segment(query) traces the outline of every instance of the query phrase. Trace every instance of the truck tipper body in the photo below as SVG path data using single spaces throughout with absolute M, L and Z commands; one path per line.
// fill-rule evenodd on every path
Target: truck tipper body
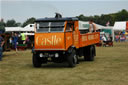
M 95 49 L 95 44 L 100 42 L 100 33 L 98 32 L 89 33 L 88 31 L 90 31 L 86 27 L 87 24 L 84 24 L 84 22 L 78 20 L 78 18 L 68 17 L 70 18 L 47 18 L 37 19 L 35 25 L 35 32 L 36 30 L 34 37 L 34 41 L 33 58 L 33 66 L 35 67 L 39 67 L 42 65 L 40 64 L 46 63 L 50 60 L 54 62 L 59 63 L 67 61 L 67 62 L 70 67 L 75 67 L 78 62 L 78 57 L 84 56 L 84 60 L 89 61 L 93 61 L 96 54 Z

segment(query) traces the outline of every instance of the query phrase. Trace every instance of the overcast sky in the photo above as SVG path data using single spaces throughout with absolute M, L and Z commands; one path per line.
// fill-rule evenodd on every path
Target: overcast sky
M 46 0 L 48 1 L 44 0 L 0 0 L 0 15 L 5 21 L 9 19 L 14 19 L 19 22 L 23 22 L 29 18 L 31 17 L 40 18 L 49 17 L 53 17 L 55 16 L 55 12 L 58 12 L 62 14 L 62 16 L 67 17 L 72 17 L 77 16 L 81 14 L 83 14 L 87 16 L 93 15 L 97 15 L 106 14 L 117 12 L 123 9 L 124 9 L 128 10 L 128 0 Z

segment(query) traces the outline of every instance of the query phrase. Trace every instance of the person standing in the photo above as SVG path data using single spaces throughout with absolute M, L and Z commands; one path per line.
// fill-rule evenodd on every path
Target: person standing
M 25 44 L 27 44 L 28 46 L 29 41 L 30 41 L 28 36 L 26 34 Z
M 16 33 L 15 34 L 13 39 L 15 39 L 13 41 L 15 50 L 17 51 L 17 49 L 18 37 Z
M 115 37 L 115 41 L 118 42 L 119 40 L 119 35 L 116 35 Z
M 25 44 L 26 37 L 24 33 L 21 33 L 21 36 L 22 44 Z
M 3 48 L 2 48 L 4 44 L 4 40 L 2 36 L 0 34 L 0 61 L 2 61 L 3 52 Z
M 105 35 L 102 36 L 102 40 L 105 44 L 107 41 L 107 40 L 105 36 Z
M 98 29 L 96 25 L 93 21 L 94 20 L 90 20 L 89 23 L 89 32 L 96 32 Z

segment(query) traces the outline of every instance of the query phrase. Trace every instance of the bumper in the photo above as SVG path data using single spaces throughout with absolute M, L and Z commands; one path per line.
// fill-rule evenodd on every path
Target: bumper
M 36 54 L 40 57 L 58 57 L 63 54 L 65 54 L 67 53 L 63 50 L 50 50 L 52 49 L 48 50 L 44 49 L 46 50 L 39 49 L 41 50 L 37 49 L 34 49 L 33 47 L 32 52 L 34 54 Z

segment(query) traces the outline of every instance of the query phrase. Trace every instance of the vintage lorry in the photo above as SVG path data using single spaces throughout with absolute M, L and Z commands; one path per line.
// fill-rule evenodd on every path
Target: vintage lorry
M 33 66 L 36 67 L 41 67 L 42 64 L 47 62 L 50 61 L 57 63 L 65 62 L 66 61 L 70 67 L 75 67 L 78 62 L 78 57 L 84 56 L 84 60 L 89 61 L 93 61 L 96 54 L 95 45 L 97 43 L 100 41 L 100 33 L 98 32 L 88 33 L 88 28 L 86 28 L 86 25 L 88 24 L 84 24 L 84 22 L 78 20 L 78 18 L 73 17 L 70 17 L 66 18 L 41 18 L 36 20 L 35 23 L 35 31 L 34 40 L 33 57 Z

